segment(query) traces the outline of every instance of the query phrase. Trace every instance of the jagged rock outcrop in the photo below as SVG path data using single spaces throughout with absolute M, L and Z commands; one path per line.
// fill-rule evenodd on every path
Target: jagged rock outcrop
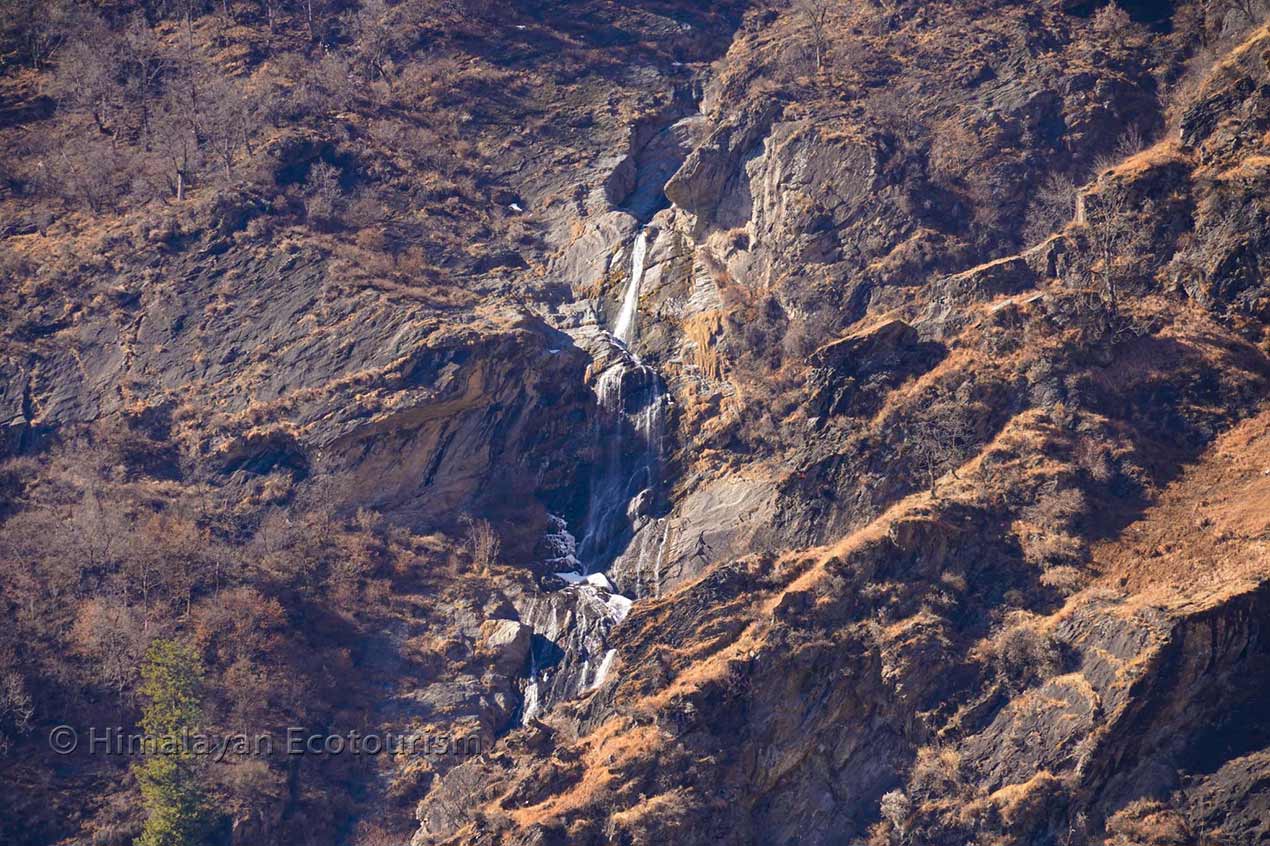
M 488 787 L 479 830 L 507 842 L 838 842 L 863 837 L 903 837 L 933 843 L 1101 840 L 1144 831 L 1210 832 L 1222 814 L 1232 843 L 1256 838 L 1263 720 L 1225 714 L 1222 705 L 1244 701 L 1241 682 L 1264 674 L 1261 617 L 1267 573 L 1259 526 L 1220 535 L 1232 549 L 1188 547 L 1171 555 L 1212 561 L 1211 587 L 1162 586 L 1147 564 L 1131 584 L 1123 561 L 1151 554 L 1134 540 L 1154 531 L 1187 532 L 1178 511 L 1142 517 L 1139 502 L 1174 479 L 1179 466 L 1149 455 L 1166 442 L 1209 469 L 1229 459 L 1226 446 L 1197 452 L 1259 406 L 1270 369 L 1254 343 L 1265 334 L 1209 300 L 1206 316 L 1161 283 L 1199 243 L 1224 248 L 1204 222 L 1212 164 L 1166 142 L 1109 168 L 1086 193 L 1082 216 L 1032 248 L 904 285 L 874 286 L 865 320 L 809 357 L 818 374 L 801 392 L 803 441 L 729 472 L 684 474 L 666 514 L 638 530 L 614 572 L 642 587 L 628 619 L 609 633 L 616 676 L 577 702 L 560 702 L 541 727 L 508 741 L 509 758 L 469 763 L 465 777 Z M 717 130 L 666 187 L 675 206 L 659 218 L 684 269 L 663 275 L 650 292 L 657 352 L 684 407 L 706 383 L 685 378 L 691 313 L 677 312 L 701 265 L 713 265 L 717 288 L 761 277 L 755 221 L 787 221 L 793 184 L 825 198 L 839 189 L 799 182 L 796 173 L 878 174 L 885 165 L 797 167 L 817 133 L 774 120 L 762 158 L 736 152 L 736 123 Z M 1119 191 L 1120 303 L 1110 307 L 1094 251 L 1098 215 Z M 841 264 L 844 253 L 815 252 L 817 227 L 801 216 L 786 240 L 765 225 L 762 232 L 801 260 Z M 723 198 L 757 172 L 782 173 L 762 203 L 724 202 Z M 1197 762 L 1214 720 L 1227 732 L 1251 731 L 1213 761 Z M 830 206 L 876 210 L 878 186 L 865 181 Z M 1095 122 L 1077 122 L 1063 143 L 1083 144 L 1104 134 Z M 466 842 L 455 818 L 419 842 Z M 921 462 L 938 467 L 936 492 L 922 491 Z M 1187 478 L 1175 493 L 1184 502 L 1207 483 Z M 840 240 L 851 225 L 832 215 L 824 229 Z M 1054 100 L 1027 100 L 1042 115 L 1068 106 Z M 1075 537 L 1079 530 L 1112 539 L 1093 546 Z M 902 223 L 887 231 L 892 245 L 911 233 Z M 890 790 L 903 793 L 885 812 L 878 805 Z M 748 240 L 710 228 L 747 227 Z M 824 547 L 780 554 L 802 542 Z
M 302 714 L 320 726 L 371 725 L 417 737 L 474 738 L 478 748 L 437 757 L 400 755 L 340 771 L 343 805 L 316 792 L 312 761 L 265 764 L 267 802 L 226 810 L 234 844 L 273 846 L 299 835 L 417 844 L 1063 844 L 1255 843 L 1267 836 L 1270 726 L 1258 706 L 1270 676 L 1267 448 L 1267 30 L 1204 3 L 1126 4 L 1132 17 L 1074 2 L 831 4 L 822 45 L 812 4 L 579 3 L 436 11 L 471 28 L 451 39 L 411 1 L 350 8 L 337 33 L 291 39 L 324 56 L 321 74 L 283 81 L 294 100 L 360 72 L 375 79 L 295 125 L 279 106 L 245 176 L 153 220 L 87 212 L 48 235 L 23 206 L 27 182 L 0 199 L 24 214 L 0 309 L 0 455 L 27 457 L 0 469 L 1 510 L 65 522 L 93 561 L 0 573 L 6 591 L 69 601 L 42 617 L 34 600 L 12 603 L 22 637 L 88 665 L 110 645 L 99 623 L 195 641 L 224 682 L 218 716 L 282 712 L 241 684 L 269 661 L 303 662 L 328 637 L 313 687 L 353 690 Z M 138 561 L 201 561 L 187 547 L 223 543 L 214 585 L 154 600 L 84 542 L 104 525 L 155 547 Z M 16 656 L 3 693 L 20 706 L 28 675 L 64 696 L 131 708 L 127 673 L 83 685 Z M 40 826 L 65 840 L 130 840 L 68 786 L 83 816 Z M 287 66 L 270 22 L 268 61 L 209 34 L 208 62 Z M 368 32 L 401 31 L 396 59 L 365 71 Z M 13 771 L 35 784 L 48 755 L 24 739 Z M 259 613 L 234 639 L 222 595 Z M 166 526 L 187 516 L 186 547 L 169 550 Z M 36 554 L 39 544 L 0 533 L 1 549 Z M 215 637 L 250 642 L 255 653 L 217 652 Z M 13 709 L 0 711 L 0 742 L 17 736 Z M 107 523 L 94 490 L 125 503 Z M 120 767 L 108 803 L 134 796 Z M 307 634 L 271 653 L 283 625 Z M 329 809 L 321 829 L 296 818 Z

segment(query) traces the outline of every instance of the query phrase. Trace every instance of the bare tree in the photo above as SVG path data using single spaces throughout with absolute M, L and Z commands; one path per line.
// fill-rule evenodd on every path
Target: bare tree
M 82 12 L 72 0 L 0 0 L 0 43 L 13 44 L 23 58 L 34 68 L 41 69 L 65 40 L 77 15 Z
M 157 112 L 156 131 L 163 155 L 166 159 L 169 186 L 173 196 L 179 202 L 184 200 L 187 191 L 194 179 L 200 164 L 204 137 L 200 124 L 200 111 L 205 105 L 200 95 L 199 73 L 201 69 L 195 62 L 188 62 L 168 81 Z
M 280 5 L 279 0 L 259 0 L 262 12 L 266 19 L 270 38 L 275 34 L 278 10 Z
M 501 549 L 501 540 L 489 521 L 482 519 L 465 518 L 466 534 L 465 544 L 474 565 L 483 574 L 488 573 L 491 566 L 497 562 Z
M 1023 235 L 1029 244 L 1039 242 L 1071 221 L 1076 211 L 1077 190 L 1071 179 L 1057 173 L 1051 173 L 1047 179 L 1038 187 L 1029 206 Z
M 59 160 L 55 168 L 47 168 L 50 183 L 59 190 L 65 199 L 85 205 L 95 214 L 111 207 L 122 192 L 121 183 L 125 174 L 126 157 L 113 144 L 92 135 L 70 139 L 55 151 Z
M 327 13 L 330 0 L 303 0 L 305 20 L 310 41 L 320 41 L 323 19 Z
M 391 65 L 391 56 L 400 45 L 400 39 L 404 36 L 391 18 L 392 10 L 383 0 L 366 0 L 354 19 L 354 51 L 364 66 L 364 75 L 370 80 L 382 79 L 391 87 L 392 82 Z
M 834 0 L 795 0 L 794 7 L 798 16 L 810 31 L 815 59 L 815 68 L 818 73 L 823 69 L 824 57 L 827 49 L 828 39 L 827 32 L 830 14 L 834 4 Z
M 99 132 L 113 137 L 115 133 L 113 116 L 120 107 L 123 92 L 115 77 L 115 71 L 119 63 L 113 40 L 97 32 L 88 37 L 76 39 L 59 51 L 57 65 L 50 84 L 50 92 L 62 108 L 83 109 L 91 115 Z
M 185 615 L 190 614 L 194 594 L 205 582 L 205 573 L 210 569 L 207 552 L 210 546 L 209 540 L 190 519 L 155 514 L 143 527 L 139 534 L 140 548 L 134 554 L 149 559 L 147 569 L 151 563 L 161 574 L 163 591 L 177 604 L 183 606 Z M 141 576 L 139 566 L 133 569 Z
M 80 606 L 72 632 L 73 641 L 77 650 L 93 659 L 93 671 L 99 681 L 116 692 L 121 700 L 135 680 L 146 640 L 143 623 L 138 618 L 135 610 L 110 597 L 89 600 Z
M 201 129 L 215 158 L 223 169 L 226 180 L 232 178 L 234 157 L 239 148 L 246 146 L 249 152 L 250 129 L 249 124 L 250 106 L 235 81 L 219 73 L 213 73 L 204 83 L 201 94 Z
M 89 487 L 78 504 L 72 509 L 67 522 L 78 552 L 83 558 L 82 563 L 86 568 L 104 570 L 113 565 L 118 557 L 121 549 L 127 544 L 131 528 L 117 510 L 104 506 L 94 487 Z
M 937 496 L 937 479 L 945 472 L 951 472 L 956 479 L 956 467 L 964 461 L 977 440 L 977 434 L 967 402 L 947 391 L 927 404 L 926 411 L 911 424 L 901 450 L 908 457 L 914 460 L 918 468 L 926 477 L 931 497 Z
M 1118 311 L 1119 289 L 1118 281 L 1119 271 L 1118 263 L 1129 247 L 1133 237 L 1131 206 L 1127 190 L 1111 180 L 1105 180 L 1098 193 L 1085 193 L 1081 199 L 1081 219 L 1085 225 L 1090 248 L 1094 261 L 1092 269 L 1098 281 L 1102 298 L 1113 315 Z
M 159 82 L 168 64 L 161 45 L 142 15 L 138 14 L 130 22 L 119 44 L 119 71 L 124 83 L 124 101 L 133 104 L 142 148 L 147 151 L 151 149 L 154 105 L 160 91 Z

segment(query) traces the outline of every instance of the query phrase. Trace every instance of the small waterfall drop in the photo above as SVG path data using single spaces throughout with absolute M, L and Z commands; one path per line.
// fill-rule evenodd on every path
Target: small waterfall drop
M 630 275 L 615 322 L 607 333 L 595 325 L 575 336 L 590 349 L 598 376 L 592 377 L 598 407 L 591 435 L 595 446 L 585 520 L 576 539 L 563 518 L 551 514 L 543 563 L 566 587 L 541 595 L 521 613 L 534 633 L 530 671 L 524 690 L 522 720 L 526 723 L 561 700 L 585 694 L 606 682 L 617 656 L 608 643 L 608 632 L 625 618 L 633 603 L 605 575 L 615 559 L 627 552 L 640 527 L 650 524 L 660 492 L 664 434 L 671 398 L 657 370 L 644 362 L 632 348 L 638 333 L 638 309 L 648 253 L 657 231 L 649 226 L 639 232 L 630 246 Z M 660 592 L 661 550 L 669 529 L 652 522 L 662 540 L 653 557 L 654 596 Z M 648 594 L 638 583 L 620 586 L 632 597 Z
M 620 311 L 614 325 L 612 333 L 618 340 L 629 347 L 633 339 L 635 327 L 635 321 L 649 243 L 649 229 L 642 229 L 632 244 L 630 272 L 630 276 Z
M 586 523 L 577 553 L 584 573 L 602 572 L 623 549 L 634 523 L 651 509 L 658 492 L 665 420 L 669 400 L 656 370 L 630 355 L 620 360 L 603 373 L 596 384 L 601 414 L 596 433 L 598 459 L 593 468 Z

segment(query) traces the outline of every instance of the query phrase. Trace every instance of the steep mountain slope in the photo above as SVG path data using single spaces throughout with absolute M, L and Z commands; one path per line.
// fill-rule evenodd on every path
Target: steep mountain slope
M 1190 842 L 1197 837 L 1251 843 L 1264 836 L 1264 721 L 1243 705 L 1265 673 L 1265 535 L 1257 518 L 1217 537 L 1230 547 L 1214 554 L 1207 536 L 1216 518 L 1177 525 L 1162 505 L 1138 517 L 1142 500 L 1211 502 L 1196 490 L 1229 448 L 1198 452 L 1217 432 L 1258 408 L 1266 390 L 1260 249 L 1265 211 L 1229 179 L 1257 179 L 1266 31 L 1257 31 L 1214 69 L 1181 111 L 1181 143 L 1166 140 L 1107 169 L 1077 199 L 1074 223 L 1030 250 L 898 291 L 866 277 L 868 308 L 847 334 L 810 357 L 818 368 L 782 431 L 769 428 L 746 469 L 716 470 L 733 496 L 714 512 L 694 510 L 690 491 L 667 519 L 669 531 L 728 549 L 717 564 L 689 541 L 652 559 L 673 562 L 656 601 L 638 604 L 614 635 L 616 680 L 507 742 L 507 753 L 463 764 L 420 807 L 422 842 L 769 842 L 832 843 L 863 836 L 932 842 Z M 724 264 L 711 247 L 736 255 L 727 284 L 752 278 L 754 254 L 773 242 L 759 198 L 771 183 L 841 216 L 832 223 L 792 225 L 782 257 L 820 229 L 840 244 L 852 204 L 875 215 L 886 194 L 816 183 L 868 171 L 817 124 L 800 146 L 778 122 L 754 153 L 742 152 L 763 131 L 728 127 L 710 134 L 666 187 L 675 205 L 656 220 L 696 246 L 695 260 Z M 1166 550 L 1209 578 L 1177 584 L 1134 539 L 1162 523 L 1187 542 Z M 712 241 L 710 200 L 684 184 L 708 172 L 716 195 L 743 196 L 741 226 Z M 793 313 L 807 282 L 767 279 L 776 312 Z M 1259 422 L 1236 429 L 1242 461 L 1257 462 Z M 739 491 L 757 476 L 773 490 L 767 499 Z M 647 562 L 636 533 L 635 568 L 615 571 L 630 580 Z M 789 554 L 800 533 L 829 546 Z M 1228 213 L 1248 223 L 1237 236 L 1218 222 Z M 463 809 L 476 784 L 488 799 L 476 811 Z M 1234 300 L 1203 293 L 1227 285 L 1242 292 Z M 1249 516 L 1266 506 L 1245 486 Z M 1210 497 L 1236 496 L 1213 481 Z M 1189 460 L 1199 465 L 1169 483 Z
M 1258 706 L 1267 677 L 1266 286 L 1270 35 L 1255 4 L 1017 2 L 494 4 L 405 2 L 14 7 L 0 113 L 5 178 L 0 350 L 2 600 L 15 625 L 0 636 L 3 840 L 16 843 L 131 843 L 145 818 L 129 756 L 54 755 L 45 741 L 52 726 L 136 725 L 138 664 L 156 638 L 193 643 L 205 669 L 204 709 L 209 732 L 386 733 L 464 741 L 440 754 L 228 756 L 200 772 L 218 806 L 212 840 L 239 844 L 314 843 L 1255 843 L 1266 837 L 1270 726 Z

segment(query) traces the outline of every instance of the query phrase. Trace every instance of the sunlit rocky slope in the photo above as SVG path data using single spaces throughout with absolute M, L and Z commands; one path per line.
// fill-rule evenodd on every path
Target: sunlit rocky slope
M 14 3 L 0 108 L 5 177 L 0 406 L 5 427 L 0 582 L 12 625 L 0 637 L 4 842 L 130 844 L 147 818 L 129 759 L 49 751 L 51 726 L 134 725 L 141 708 L 136 669 L 156 638 L 193 644 L 206 671 L 203 712 L 209 731 L 359 730 L 476 739 L 475 749 L 363 756 L 231 756 L 199 770 L 214 804 L 211 842 L 395 844 L 1257 844 L 1270 835 L 1270 720 L 1261 706 L 1270 681 L 1266 285 L 1270 35 L 1258 3 L 885 2 L 463 4 L 404 2 L 40 9 Z

